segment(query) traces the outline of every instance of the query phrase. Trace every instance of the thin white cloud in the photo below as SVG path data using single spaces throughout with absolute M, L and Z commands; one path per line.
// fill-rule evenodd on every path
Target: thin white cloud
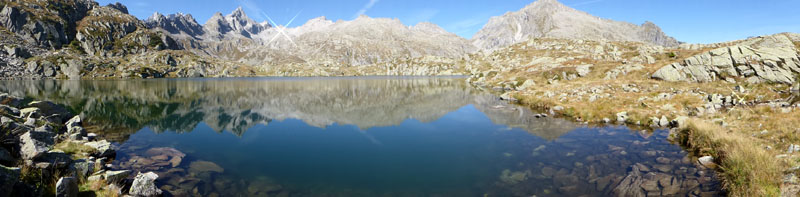
M 150 4 L 147 2 L 143 2 L 142 1 L 134 3 L 135 6 L 140 7 L 148 7 Z
M 590 0 L 588 1 L 580 2 L 570 5 L 572 7 L 587 5 L 597 3 L 604 1 L 605 0 Z
M 407 17 L 406 21 L 410 23 L 411 24 L 415 24 L 421 22 L 428 22 L 435 16 L 439 13 L 439 10 L 430 8 L 425 8 L 427 9 L 422 9 L 414 11 L 412 14 Z
M 361 8 L 352 18 L 356 18 L 364 14 L 376 4 L 379 0 L 368 0 L 370 1 Z
M 478 29 L 480 25 L 484 24 L 486 22 L 486 18 L 482 17 L 472 17 L 474 18 L 470 18 L 458 21 L 448 24 L 444 26 L 445 29 L 458 35 L 460 35 L 466 38 L 470 37 L 464 34 L 469 33 Z
M 249 11 L 252 11 L 256 13 L 265 13 L 262 9 L 253 2 L 249 0 L 237 0 L 241 6 Z M 253 16 L 247 16 L 254 18 L 259 21 L 265 21 L 266 19 L 261 16 L 262 15 L 257 14 Z

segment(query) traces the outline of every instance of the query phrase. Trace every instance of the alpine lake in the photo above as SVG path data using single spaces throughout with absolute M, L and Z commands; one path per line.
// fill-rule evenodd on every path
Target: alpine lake
M 117 145 L 117 155 L 112 168 L 159 174 L 156 184 L 168 196 L 617 196 L 637 189 L 650 195 L 685 196 L 711 196 L 722 195 L 714 170 L 699 166 L 696 159 L 668 140 L 668 130 L 642 131 L 620 126 L 590 126 L 563 119 L 545 116 L 528 108 L 503 101 L 489 91 L 472 87 L 459 77 L 341 77 L 337 78 L 257 78 L 193 79 L 0 81 L 0 91 L 32 99 L 53 101 L 82 116 L 87 130 Z

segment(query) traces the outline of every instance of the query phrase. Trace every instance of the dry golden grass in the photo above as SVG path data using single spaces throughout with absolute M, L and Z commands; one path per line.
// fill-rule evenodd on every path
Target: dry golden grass
M 779 160 L 775 160 L 774 154 L 763 148 L 759 140 L 748 136 L 708 122 L 696 119 L 692 119 L 687 122 L 685 127 L 681 128 L 681 143 L 693 150 L 699 155 L 712 155 L 718 163 L 721 170 L 721 177 L 725 187 L 731 196 L 780 196 L 780 182 L 782 175 L 782 165 Z
M 70 141 L 65 141 L 55 145 L 54 149 L 60 150 L 67 154 L 69 154 L 73 156 L 73 158 L 81 158 L 85 156 L 81 153 L 85 153 L 89 154 L 97 151 L 93 148 L 82 144 Z
M 89 181 L 85 182 L 79 186 L 79 190 L 83 195 L 92 196 L 103 197 L 117 197 L 120 195 L 119 194 L 107 188 L 108 184 L 104 180 L 101 180 L 97 181 Z

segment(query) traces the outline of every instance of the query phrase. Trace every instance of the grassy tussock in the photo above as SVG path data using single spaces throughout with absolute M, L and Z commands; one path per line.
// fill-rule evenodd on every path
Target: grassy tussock
M 62 151 L 67 154 L 73 155 L 73 157 L 79 156 L 83 153 L 91 154 L 97 151 L 93 148 L 79 143 L 69 141 L 65 141 L 55 145 L 55 149 L 61 150 Z
M 767 150 L 761 146 L 760 141 L 737 132 L 733 132 L 720 126 L 700 120 L 693 119 L 688 121 L 686 125 L 680 129 L 681 143 L 689 148 L 699 155 L 709 155 L 714 156 L 720 167 L 720 177 L 722 180 L 725 188 L 731 196 L 780 196 L 780 182 L 782 174 L 782 164 Z

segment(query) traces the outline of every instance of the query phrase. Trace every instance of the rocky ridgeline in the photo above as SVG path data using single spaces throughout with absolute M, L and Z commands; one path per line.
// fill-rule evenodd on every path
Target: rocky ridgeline
M 678 41 L 662 32 L 660 28 L 650 21 L 640 26 L 629 23 L 602 19 L 574 9 L 562 4 L 555 0 L 538 0 L 519 11 L 506 13 L 502 16 L 492 17 L 489 21 L 472 39 L 473 44 L 480 49 L 490 51 L 526 41 L 531 38 L 540 38 L 544 37 L 555 38 L 602 40 L 617 41 L 635 41 L 670 47 L 679 45 Z
M 759 37 L 746 40 L 734 45 L 715 49 L 666 66 L 655 72 L 652 76 L 653 78 L 668 81 L 709 82 L 719 80 L 725 80 L 733 82 L 743 80 L 749 83 L 774 83 L 793 84 L 796 80 L 795 75 L 800 72 L 800 55 L 796 43 L 800 43 L 800 34 L 785 33 L 768 36 Z
M 0 78 L 65 78 L 69 79 L 90 78 L 212 77 L 217 76 L 252 76 L 257 71 L 251 67 L 206 57 L 181 50 L 183 47 L 168 34 L 160 31 L 149 29 L 146 23 L 128 14 L 127 7 L 119 3 L 100 6 L 95 2 L 86 0 L 54 1 L 43 1 L 21 0 L 1 3 L 0 27 L 3 38 L 0 42 L 0 66 Z
M 180 49 L 175 41 L 171 37 L 166 36 L 159 32 L 147 29 L 142 21 L 111 6 L 105 7 L 98 7 L 89 11 L 87 16 L 77 24 L 77 29 L 76 40 L 80 42 L 81 48 L 88 54 L 104 57 L 121 56 L 127 54 L 143 53 L 152 50 L 159 50 L 170 49 L 175 50 Z
M 34 101 L 30 102 L 4 93 L 0 95 L 0 132 L 0 139 L 3 143 L 0 147 L 0 179 L 3 183 L 0 189 L 0 193 L 12 196 L 40 196 L 54 193 L 58 196 L 77 196 L 79 184 L 89 181 L 98 181 L 103 180 L 109 184 L 106 188 L 116 192 L 129 191 L 130 195 L 141 196 L 156 196 L 161 194 L 160 190 L 155 187 L 154 181 L 158 176 L 152 173 L 138 174 L 132 182 L 128 178 L 132 172 L 128 170 L 111 171 L 111 161 L 116 157 L 115 145 L 105 140 L 98 139 L 96 134 L 86 132 L 80 116 L 73 116 L 65 107 L 46 101 Z M 48 181 L 57 180 L 54 188 L 47 187 Z M 40 184 L 32 185 L 30 181 Z

